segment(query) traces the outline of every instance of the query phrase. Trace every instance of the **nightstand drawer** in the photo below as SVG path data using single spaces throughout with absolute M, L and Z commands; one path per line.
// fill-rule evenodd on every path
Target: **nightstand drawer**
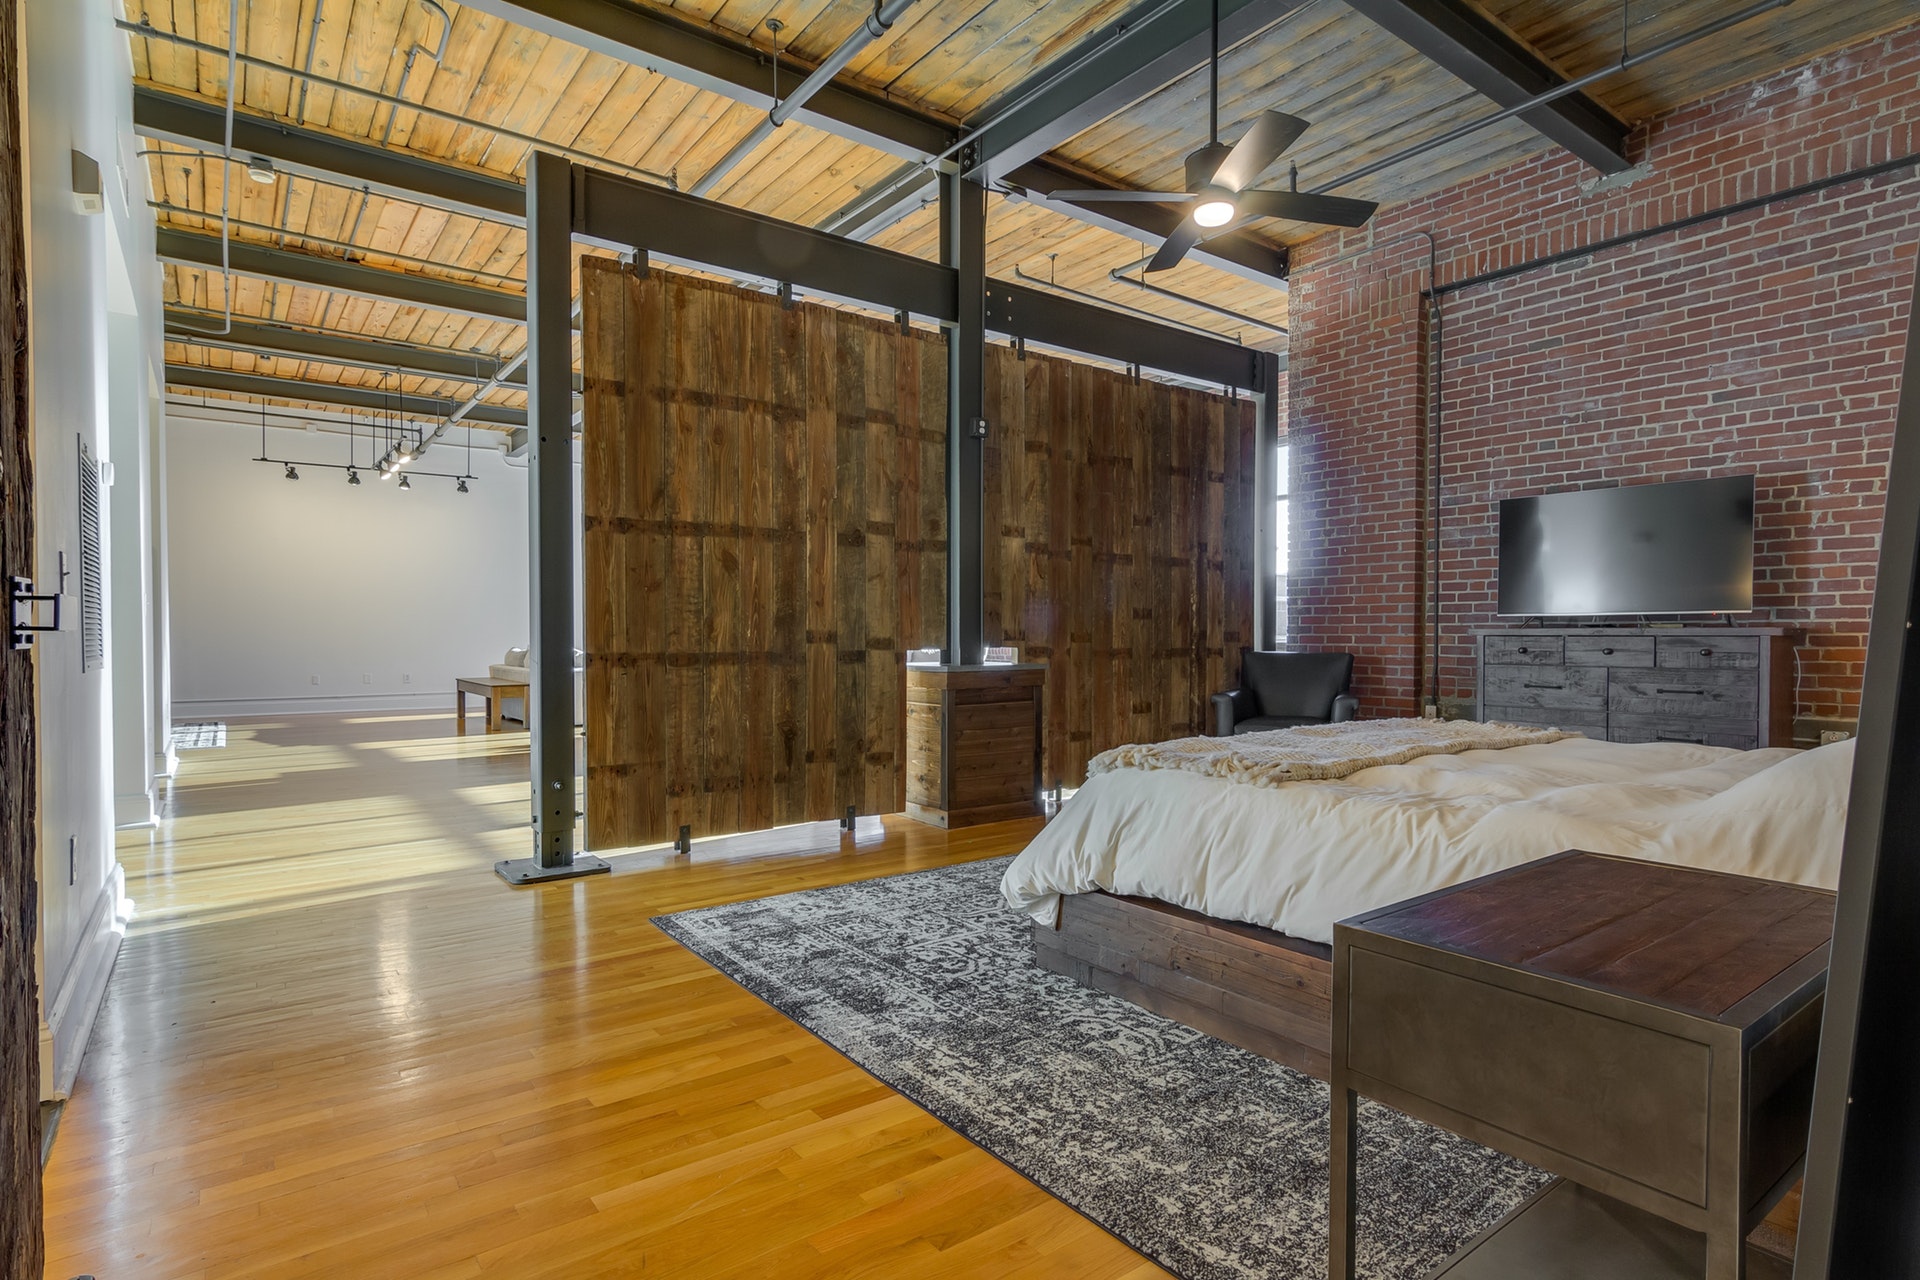
M 1346 1066 L 1386 1089 L 1360 1088 L 1393 1104 L 1392 1090 L 1405 1092 L 1588 1166 L 1599 1167 L 1690 1204 L 1706 1204 L 1711 1052 L 1708 1046 L 1563 1004 L 1356 947 L 1342 988 L 1335 990 L 1347 1013 Z
M 1662 636 L 1658 638 L 1658 666 L 1675 668 L 1720 668 L 1757 669 L 1760 661 L 1760 640 L 1756 637 L 1733 636 L 1721 638 Z

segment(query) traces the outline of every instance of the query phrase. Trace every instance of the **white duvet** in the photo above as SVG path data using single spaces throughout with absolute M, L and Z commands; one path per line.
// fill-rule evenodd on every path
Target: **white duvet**
M 1836 885 L 1853 755 L 1851 740 L 1813 750 L 1767 749 L 1746 752 L 1681 744 L 1623 744 L 1577 738 L 1547 744 L 1423 757 L 1410 763 L 1366 769 L 1342 779 L 1255 787 L 1174 770 L 1120 769 L 1092 778 L 1010 865 L 1001 884 L 1006 903 L 1051 925 L 1060 896 L 1098 890 L 1163 900 L 1216 917 L 1258 924 L 1309 940 L 1329 942 L 1337 920 L 1566 849 L 1630 856 L 1828 888 Z

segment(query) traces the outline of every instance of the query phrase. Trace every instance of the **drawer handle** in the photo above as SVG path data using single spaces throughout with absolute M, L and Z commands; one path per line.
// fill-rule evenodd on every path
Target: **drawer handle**
M 1527 654 L 1530 649 L 1526 646 L 1519 646 L 1516 651 L 1520 654 Z
M 1656 734 L 1656 740 L 1663 742 L 1686 743 L 1697 745 L 1704 745 L 1703 738 L 1664 734 Z
M 1703 648 L 1699 650 L 1700 656 L 1707 657 L 1712 657 L 1715 651 L 1711 648 Z
M 1523 687 L 1530 689 L 1551 689 L 1558 690 L 1567 687 L 1563 684 L 1554 684 L 1530 682 L 1523 682 Z
M 1601 650 L 1601 653 L 1605 656 L 1612 656 L 1616 651 L 1611 647 L 1606 647 Z
M 1694 696 L 1706 696 L 1706 691 L 1698 689 L 1666 688 L 1655 687 L 1656 694 L 1674 694 Z

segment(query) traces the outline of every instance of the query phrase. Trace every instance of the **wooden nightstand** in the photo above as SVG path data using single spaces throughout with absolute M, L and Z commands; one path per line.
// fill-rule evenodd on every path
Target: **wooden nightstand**
M 1352 1280 L 1356 1093 L 1527 1161 L 1564 1179 L 1517 1209 L 1434 1271 L 1431 1280 L 1739 1280 L 1747 1273 L 1745 1236 L 1801 1175 L 1835 899 L 1824 891 L 1663 864 L 1571 851 L 1338 923 L 1334 933 L 1330 1277 Z

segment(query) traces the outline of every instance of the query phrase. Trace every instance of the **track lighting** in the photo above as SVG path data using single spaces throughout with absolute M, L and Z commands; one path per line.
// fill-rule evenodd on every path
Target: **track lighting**
M 253 181 L 265 185 L 270 185 L 275 182 L 277 174 L 270 159 L 258 156 L 250 157 L 247 166 L 248 177 Z
M 380 480 L 388 480 L 392 478 L 394 474 L 393 469 L 384 461 L 380 464 L 379 471 Z
M 291 463 L 286 463 L 285 468 L 284 475 L 287 480 L 296 481 L 300 478 L 295 466 Z
M 466 494 L 470 492 L 465 477 L 457 478 L 456 492 L 460 494 Z
M 347 483 L 351 486 L 358 486 L 362 483 L 357 472 L 354 468 L 349 467 L 347 473 Z
M 411 489 L 410 482 L 408 477 L 403 474 L 400 478 L 398 487 L 403 490 Z

